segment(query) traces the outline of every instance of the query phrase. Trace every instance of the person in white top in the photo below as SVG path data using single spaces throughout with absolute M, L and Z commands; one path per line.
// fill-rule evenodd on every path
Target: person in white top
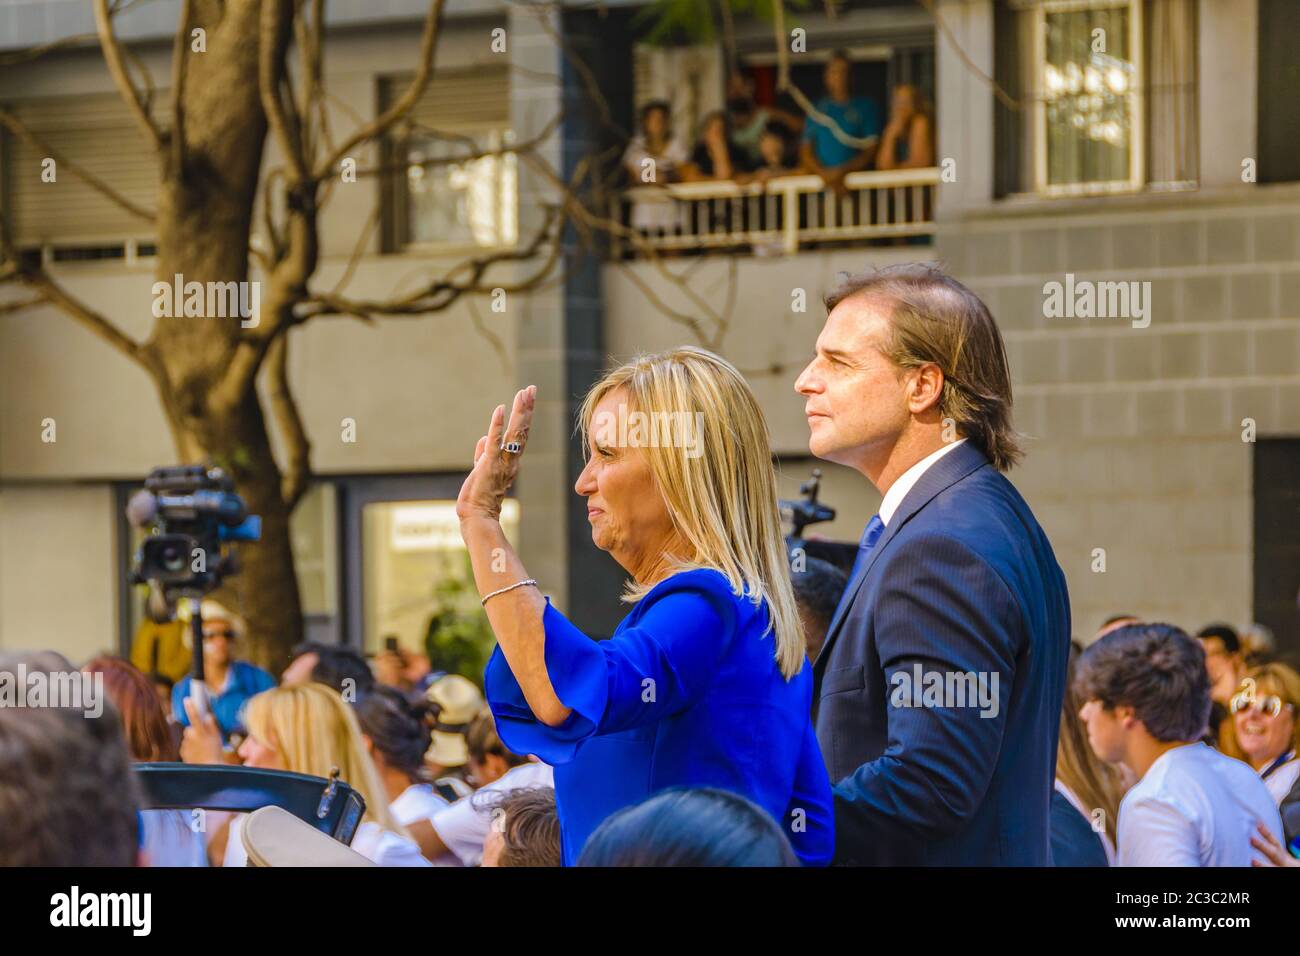
M 633 187 L 663 186 L 679 180 L 690 160 L 686 148 L 673 137 L 671 109 L 666 101 L 656 100 L 644 104 L 640 111 L 640 132 L 630 140 L 621 160 Z M 678 226 L 678 206 L 666 196 L 636 202 L 632 209 L 631 226 L 646 233 L 671 232 Z
M 1102 760 L 1124 764 L 1138 780 L 1120 803 L 1117 841 L 1119 866 L 1250 866 L 1258 856 L 1250 841 L 1260 825 L 1273 837 L 1283 834 L 1279 811 L 1259 776 L 1242 762 L 1218 752 L 1199 740 L 1206 728 L 1212 704 L 1204 651 L 1200 644 L 1174 625 L 1139 623 L 1118 628 L 1094 642 L 1080 659 L 1075 691 L 1084 702 L 1079 715 L 1087 725 L 1090 745 Z
M 478 866 L 481 860 L 484 841 L 492 825 L 493 812 L 501 796 L 516 789 L 554 785 L 552 767 L 515 754 L 505 748 L 496 731 L 490 708 L 484 704 L 470 724 L 465 736 L 471 778 L 481 786 L 477 791 L 436 812 L 430 820 L 412 823 L 408 828 L 428 859 L 436 866 Z
M 522 789 L 554 786 L 553 773 L 551 766 L 535 761 L 530 761 L 511 769 L 498 779 L 442 810 L 432 818 L 432 824 L 441 841 L 463 866 L 477 866 L 481 862 L 485 840 L 489 833 L 499 799 L 506 794 Z
M 420 820 L 429 820 L 434 813 L 448 805 L 448 801 L 437 793 L 432 784 L 424 782 L 424 756 L 431 743 L 431 728 L 426 709 L 413 704 L 395 688 L 378 685 L 358 699 L 355 708 L 367 750 L 374 763 L 390 803 L 390 810 L 397 822 L 405 826 Z
M 1287 796 L 1300 776 L 1300 722 L 1297 712 L 1300 707 L 1300 674 L 1284 663 L 1269 663 L 1250 670 L 1241 682 L 1229 705 L 1231 721 L 1225 735 L 1227 752 L 1238 755 L 1255 769 L 1278 804 Z

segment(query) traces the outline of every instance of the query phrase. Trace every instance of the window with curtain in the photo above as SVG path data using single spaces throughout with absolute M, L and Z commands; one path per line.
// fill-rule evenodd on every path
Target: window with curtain
M 503 66 L 438 72 L 397 132 L 386 142 L 387 167 L 396 171 L 387 178 L 386 248 L 390 251 L 412 246 L 452 248 L 488 248 L 513 246 L 517 240 L 517 157 L 502 151 L 514 142 L 509 123 L 509 70 Z M 381 82 L 381 101 L 386 106 L 406 88 L 410 77 L 393 77 Z
M 1195 187 L 1197 180 L 1196 0 L 1003 0 L 995 10 L 995 77 L 1007 95 L 995 105 L 995 188 L 998 196 L 1026 193 L 1057 195 Z
M 1134 184 L 1135 152 L 1140 149 L 1138 121 L 1140 102 L 1134 91 L 1139 84 L 1139 64 L 1134 54 L 1134 4 L 1127 2 L 1117 5 L 1070 8 L 1058 11 L 1050 7 L 1042 9 L 1039 61 L 1041 84 L 1038 184 L 1041 188 L 1095 184 Z

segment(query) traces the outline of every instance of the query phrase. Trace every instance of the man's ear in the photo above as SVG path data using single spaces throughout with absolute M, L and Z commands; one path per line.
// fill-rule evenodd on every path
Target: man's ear
M 1114 709 L 1114 713 L 1117 720 L 1125 730 L 1130 730 L 1137 726 L 1140 722 L 1136 716 L 1136 712 L 1134 707 L 1125 705 L 1117 705 Z
M 942 395 L 945 378 L 939 366 L 934 363 L 926 363 L 912 370 L 908 407 L 911 414 L 918 415 L 933 408 L 937 412 Z

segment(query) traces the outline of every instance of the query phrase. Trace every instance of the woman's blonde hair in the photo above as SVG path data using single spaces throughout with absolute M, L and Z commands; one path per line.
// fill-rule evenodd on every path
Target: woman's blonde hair
M 1238 689 L 1238 694 L 1251 688 L 1256 698 L 1274 695 L 1280 697 L 1284 704 L 1292 704 L 1293 728 L 1291 748 L 1300 754 L 1300 674 L 1284 663 L 1274 662 L 1256 667 L 1248 671 Z M 1222 723 L 1220 735 L 1221 749 L 1230 756 L 1243 760 L 1247 759 L 1237 739 L 1235 720 L 1230 712 Z
M 1067 676 L 1059 728 L 1056 777 L 1072 791 L 1090 812 L 1100 809 L 1106 834 L 1116 843 L 1119 806 L 1125 790 L 1120 770 L 1097 757 L 1089 742 L 1086 726 L 1078 715 L 1084 703 L 1074 683 L 1081 649 L 1072 641 L 1067 656 Z
M 328 778 L 334 768 L 338 768 L 341 779 L 360 793 L 366 804 L 364 819 L 378 824 L 384 829 L 406 836 L 407 832 L 391 814 L 386 793 L 376 769 L 365 747 L 358 721 L 352 709 L 335 690 L 322 684 L 312 682 L 298 685 L 277 687 L 258 694 L 248 701 L 244 721 L 251 735 L 282 753 L 286 770 Z
M 722 358 L 701 348 L 682 347 L 638 358 L 608 373 L 588 391 L 578 419 L 585 449 L 589 449 L 596 406 L 610 393 L 620 389 L 627 392 L 627 415 L 637 414 L 644 428 L 639 439 L 628 441 L 643 453 L 676 531 L 692 549 L 691 555 L 673 555 L 674 569 L 712 568 L 726 576 L 735 595 L 745 595 L 755 606 L 768 608 L 767 630 L 775 635 L 775 660 L 787 680 L 798 673 L 805 659 L 805 639 L 796 609 L 779 517 L 776 480 L 765 418 L 750 388 L 738 370 Z M 630 583 L 624 599 L 634 603 L 647 593 L 654 582 Z

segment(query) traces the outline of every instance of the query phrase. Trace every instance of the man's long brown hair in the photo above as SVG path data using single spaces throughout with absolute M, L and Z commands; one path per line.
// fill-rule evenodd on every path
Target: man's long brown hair
M 986 306 L 973 291 L 931 263 L 903 263 L 844 278 L 824 299 L 828 313 L 847 298 L 869 297 L 892 305 L 890 339 L 885 349 L 889 359 L 904 370 L 935 363 L 945 375 L 938 408 L 943 417 L 952 420 L 958 433 L 980 448 L 997 470 L 1006 472 L 1023 457 L 1020 438 L 1010 422 L 1013 399 L 1009 366 L 1001 333 Z

